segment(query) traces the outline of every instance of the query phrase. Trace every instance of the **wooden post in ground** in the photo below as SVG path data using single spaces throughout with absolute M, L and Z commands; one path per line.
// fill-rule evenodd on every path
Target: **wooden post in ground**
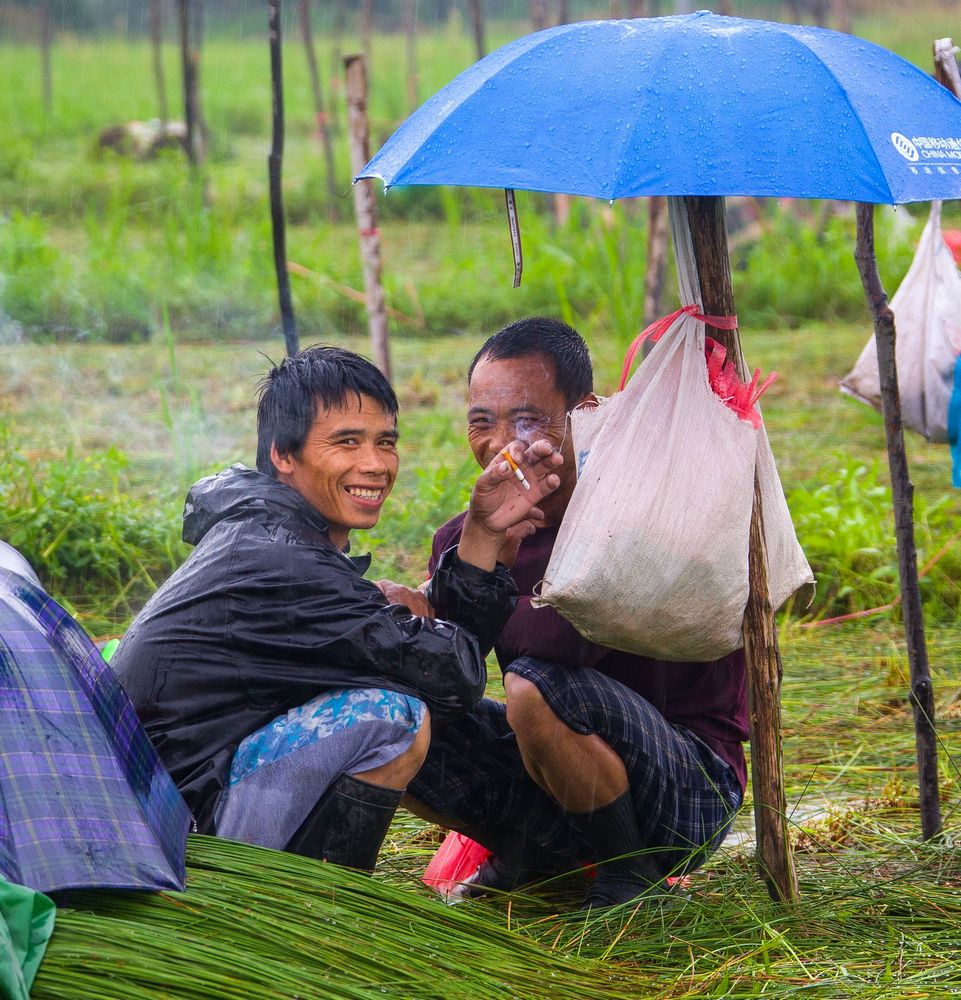
M 324 101 L 313 38 L 310 16 L 310 0 L 299 0 L 298 10 L 301 34 L 308 66 L 315 113 L 316 133 L 322 145 L 325 160 L 328 204 L 328 215 L 334 221 L 338 214 L 335 162 L 333 148 Z
M 50 0 L 42 0 L 39 6 L 38 11 L 40 22 L 40 39 L 43 105 L 44 111 L 48 116 L 52 110 L 52 55 L 53 19 Z
M 154 78 L 157 94 L 159 115 L 164 131 L 169 118 L 162 50 L 164 10 L 164 0 L 150 0 L 149 7 L 149 20 Z
M 910 480 L 903 431 L 895 352 L 896 333 L 895 320 L 878 272 L 874 241 L 874 205 L 859 203 L 857 207 L 857 248 L 855 254 L 862 283 L 872 316 L 877 350 L 881 399 L 892 488 L 903 617 L 911 680 L 910 700 L 914 718 L 918 767 L 922 838 L 928 840 L 941 831 L 941 820 L 938 781 L 937 738 L 935 729 L 934 698 L 926 648 L 913 525 L 913 486 Z
M 372 50 L 373 16 L 373 0 L 362 0 L 361 4 L 359 33 L 361 38 L 361 45 L 367 69 L 365 74 L 369 80 Z
M 667 259 L 667 251 L 669 232 L 667 201 L 665 196 L 651 196 L 648 200 L 648 217 L 647 252 L 642 327 L 646 328 L 665 312 L 663 298 Z
M 534 32 L 542 30 L 548 26 L 548 17 L 546 0 L 529 0 L 529 11 L 531 23 L 531 28 Z
M 468 5 L 472 24 L 475 47 L 476 59 L 480 61 L 486 54 L 485 24 L 484 21 L 483 0 L 468 0 Z
M 785 902 L 797 901 L 799 890 L 787 823 L 783 771 L 780 700 L 782 670 L 773 611 L 769 597 L 760 490 L 756 476 L 749 545 L 749 593 L 742 630 L 747 673 L 751 730 L 751 768 L 759 871 L 773 899 Z M 705 314 L 736 316 L 726 233 L 723 197 L 685 197 Z M 722 331 L 711 328 L 710 335 L 724 344 L 746 375 L 737 331 Z
M 285 221 L 282 192 L 282 170 L 284 139 L 284 118 L 281 35 L 281 0 L 268 0 L 267 6 L 270 54 L 272 101 L 272 141 L 268 161 L 268 168 L 274 259 L 283 332 L 287 356 L 291 357 L 297 353 L 299 345 L 291 294 L 286 252 Z
M 354 182 L 353 193 L 365 287 L 369 330 L 374 361 L 387 378 L 391 377 L 387 315 L 381 277 L 380 233 L 377 224 L 376 202 L 372 183 L 368 178 Z M 352 174 L 357 175 L 369 160 L 369 130 L 367 112 L 367 78 L 364 58 L 360 55 L 348 55 L 344 60 L 346 75 L 349 134 Z
M 416 35 L 417 31 L 416 0 L 404 0 L 404 14 L 403 19 L 404 25 L 407 80 L 407 97 L 408 113 L 412 113 L 418 105 L 417 89 Z
M 191 165 L 199 169 L 205 158 L 204 131 L 199 92 L 201 12 L 199 0 L 178 0 L 185 118 L 187 133 L 187 152 Z

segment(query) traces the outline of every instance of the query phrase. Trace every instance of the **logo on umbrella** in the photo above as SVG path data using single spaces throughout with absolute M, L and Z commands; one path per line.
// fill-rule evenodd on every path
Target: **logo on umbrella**
M 891 132 L 891 141 L 897 151 L 906 159 L 912 162 L 918 162 L 920 154 L 912 141 L 902 134 L 898 132 Z

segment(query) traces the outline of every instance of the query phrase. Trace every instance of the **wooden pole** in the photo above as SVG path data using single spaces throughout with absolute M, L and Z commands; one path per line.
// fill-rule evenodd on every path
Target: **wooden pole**
M 913 486 L 910 480 L 903 431 L 895 352 L 896 335 L 895 320 L 878 272 L 874 241 L 874 205 L 859 203 L 857 207 L 857 247 L 855 256 L 873 321 L 878 358 L 880 388 L 894 507 L 900 585 L 911 682 L 910 700 L 914 717 L 918 768 L 922 837 L 927 841 L 942 830 L 938 786 L 937 739 L 935 729 L 934 698 L 927 655 L 919 586 L 913 524 Z
M 287 354 L 290 358 L 297 353 L 299 345 L 291 294 L 286 252 L 285 221 L 282 192 L 282 170 L 284 139 L 284 119 L 281 35 L 281 10 L 282 0 L 267 0 L 272 96 L 272 142 L 268 160 L 268 169 L 274 260 L 283 332 Z
M 364 276 L 369 330 L 374 361 L 387 378 L 391 377 L 387 315 L 381 277 L 382 266 L 376 204 L 372 182 L 368 179 L 355 181 L 353 186 L 354 202 Z M 369 161 L 369 131 L 367 113 L 367 78 L 364 58 L 360 55 L 348 55 L 344 60 L 346 75 L 349 130 L 352 173 L 357 175 Z
M 416 0 L 404 0 L 404 18 L 405 49 L 407 78 L 407 95 L 408 113 L 413 112 L 418 105 L 417 88 L 416 31 L 417 33 Z
M 648 215 L 647 254 L 642 327 L 646 328 L 664 313 L 663 293 L 665 280 L 669 231 L 667 201 L 664 196 L 653 196 L 648 199 Z
M 299 0 L 298 9 L 301 34 L 308 66 L 315 113 L 316 133 L 322 145 L 325 160 L 328 204 L 328 216 L 335 221 L 337 217 L 337 198 L 336 175 L 333 147 L 325 108 L 310 19 L 310 0 Z
M 476 59 L 481 60 L 486 54 L 486 47 L 483 0 L 468 0 L 468 4 L 472 23 L 475 46 Z
M 178 0 L 185 117 L 187 133 L 187 153 L 192 167 L 197 168 L 203 163 L 205 150 L 199 92 L 200 38 L 201 17 L 200 0 Z
M 369 77 L 369 68 L 371 64 L 372 54 L 373 12 L 373 0 L 362 0 L 360 15 L 360 27 L 361 45 L 367 69 L 365 76 Z
M 548 23 L 547 5 L 545 0 L 529 0 L 529 9 L 532 31 L 536 32 L 547 27 Z
M 157 93 L 159 114 L 162 127 L 162 134 L 166 135 L 166 126 L 169 118 L 162 50 L 164 11 L 164 0 L 150 0 L 149 9 L 149 24 L 151 41 L 154 78 Z
M 484 18 L 483 0 L 468 0 L 468 6 L 473 32 L 476 59 L 480 61 L 486 54 L 485 22 Z
M 799 890 L 786 817 L 781 732 L 780 697 L 782 670 L 773 611 L 770 605 L 760 488 L 756 475 L 749 544 L 749 594 L 742 628 L 747 675 L 751 730 L 751 768 L 759 871 L 773 899 L 786 902 L 797 901 Z M 736 316 L 726 233 L 723 197 L 688 197 L 684 199 L 688 212 L 703 309 L 708 314 Z M 737 331 L 711 330 L 711 336 L 723 343 L 746 375 Z

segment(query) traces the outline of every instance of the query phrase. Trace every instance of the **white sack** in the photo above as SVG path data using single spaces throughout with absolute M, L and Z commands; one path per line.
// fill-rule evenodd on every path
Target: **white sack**
M 909 271 L 890 303 L 896 322 L 896 360 L 903 423 L 932 442 L 948 441 L 947 420 L 956 360 L 961 352 L 961 277 L 951 252 L 943 240 L 940 221 L 941 202 L 934 202 Z M 852 370 L 841 382 L 842 391 L 882 411 L 875 339 L 872 335 Z
M 684 314 L 667 330 L 623 391 L 603 401 L 597 409 L 576 411 L 571 415 L 573 443 L 580 473 L 535 604 L 553 606 L 587 638 L 607 646 L 665 660 L 708 662 L 741 646 L 741 626 L 748 593 L 748 542 L 756 462 L 761 479 L 771 598 L 776 607 L 813 577 L 795 536 L 766 435 L 738 416 L 719 399 L 709 385 L 704 350 L 704 324 Z M 671 199 L 671 217 L 683 301 L 700 301 L 686 216 L 680 199 Z

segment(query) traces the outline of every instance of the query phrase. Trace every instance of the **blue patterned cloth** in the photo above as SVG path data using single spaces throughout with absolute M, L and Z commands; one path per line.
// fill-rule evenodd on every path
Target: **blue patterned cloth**
M 146 735 L 125 692 L 91 641 L 66 611 L 36 585 L 17 573 L 0 569 L 0 874 L 10 881 L 44 892 L 80 887 L 183 889 L 185 875 L 184 854 L 191 818 L 187 808 Z
M 423 722 L 426 707 L 419 700 L 393 691 L 378 689 L 351 689 L 329 692 L 276 718 L 269 724 L 245 739 L 238 748 L 232 760 L 229 782 L 231 787 L 265 765 L 275 763 L 291 754 L 364 723 L 385 724 L 391 728 L 398 727 L 410 742 Z

